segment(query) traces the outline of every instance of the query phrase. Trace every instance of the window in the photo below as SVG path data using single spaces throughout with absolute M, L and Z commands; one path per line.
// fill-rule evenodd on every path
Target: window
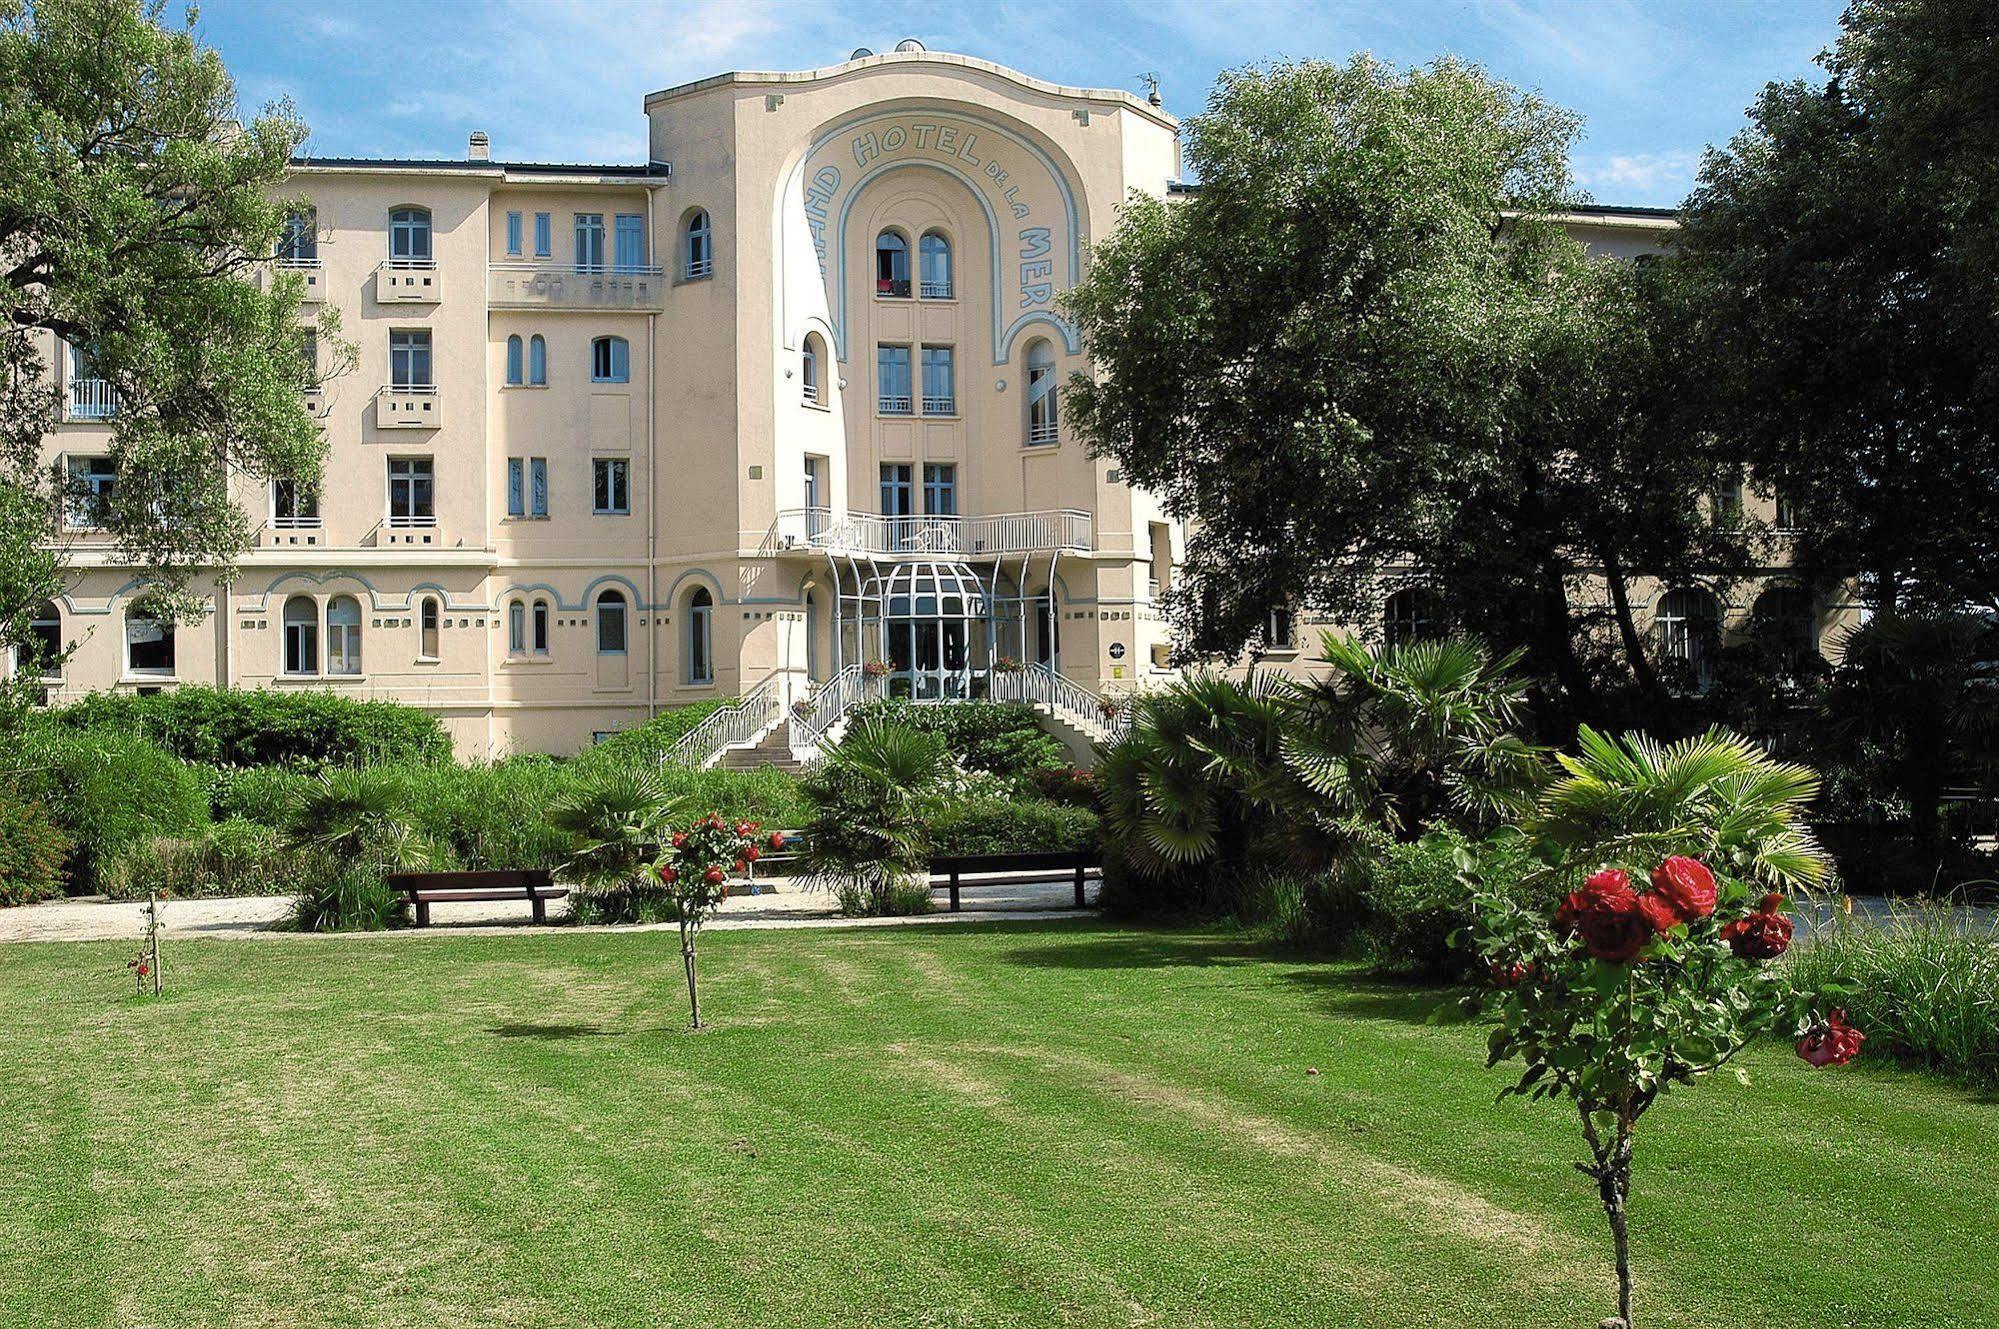
M 628 459 L 619 457 L 601 457 L 593 459 L 593 511 L 599 515 L 628 515 L 630 511 L 630 464 Z
M 523 213 L 518 210 L 509 210 L 506 215 L 506 253 L 510 256 L 517 257 L 523 254 Z
M 538 599 L 533 603 L 531 615 L 533 652 L 539 655 L 547 655 L 550 650 L 550 635 L 551 603 L 546 599 Z
M 301 329 L 300 334 L 299 351 L 302 388 L 308 392 L 315 392 L 319 388 L 317 332 L 313 329 Z
M 1775 525 L 1780 529 L 1793 531 L 1802 529 L 1803 523 L 1794 501 L 1779 489 L 1775 497 Z
M 1411 587 L 1392 592 L 1385 601 L 1383 615 L 1383 640 L 1387 646 L 1401 646 L 1440 635 L 1443 626 L 1441 608 L 1434 593 L 1422 587 Z
M 284 224 L 276 257 L 281 266 L 311 266 L 317 264 L 316 214 L 311 208 L 288 214 Z
M 394 261 L 411 265 L 429 266 L 433 258 L 431 213 L 420 208 L 402 208 L 390 212 L 390 258 Z
M 516 333 L 507 338 L 505 382 L 511 386 L 521 386 L 525 381 L 525 359 L 523 339 Z
M 713 254 L 712 231 L 709 215 L 705 210 L 697 209 L 687 215 L 683 230 L 683 277 L 690 280 L 710 277 L 713 269 Z
M 312 527 L 319 524 L 316 492 L 302 487 L 295 480 L 275 478 L 272 482 L 272 525 L 278 528 Z
M 923 468 L 924 488 L 924 513 L 931 516 L 957 516 L 955 482 L 955 464 L 925 463 Z
M 823 345 L 817 334 L 807 334 L 802 355 L 802 398 L 807 404 L 816 405 L 823 404 L 822 370 Z
M 706 588 L 696 587 L 688 597 L 685 621 L 686 649 L 686 676 L 688 684 L 701 685 L 713 683 L 712 632 L 713 600 Z
M 509 644 L 509 653 L 515 655 L 525 654 L 526 648 L 526 605 L 517 599 L 508 606 Z
M 618 214 L 615 218 L 615 263 L 619 271 L 630 272 L 643 269 L 647 266 L 644 218 L 641 214 Z
M 602 214 L 590 213 L 573 213 L 576 270 L 586 272 L 603 271 L 605 264 L 605 228 Z
M 391 385 L 399 389 L 420 389 L 432 386 L 431 332 L 425 328 L 390 331 Z
M 310 596 L 294 594 L 285 601 L 282 614 L 284 641 L 283 672 L 288 675 L 316 675 L 319 671 L 318 631 L 318 606 Z
M 912 472 L 912 465 L 905 463 L 883 464 L 880 468 L 881 513 L 886 516 L 909 516 L 914 514 Z
M 327 605 L 327 674 L 353 676 L 361 674 L 361 612 L 358 602 L 353 596 L 335 596 Z
M 1058 442 L 1059 413 L 1055 358 L 1051 344 L 1044 338 L 1030 343 L 1027 353 L 1027 389 L 1028 443 L 1043 444 Z
M 128 675 L 172 676 L 175 671 L 175 640 L 174 625 L 141 610 L 130 610 L 126 617 L 126 666 Z
M 441 604 L 436 597 L 424 597 L 419 603 L 419 658 L 425 660 L 437 660 L 440 653 Z
M 87 348 L 72 344 L 69 349 L 68 414 L 71 419 L 111 419 L 117 415 L 118 399 L 114 386 L 106 379 Z
M 896 415 L 912 414 L 911 351 L 909 346 L 881 345 L 877 349 L 878 381 L 878 409 L 881 414 Z
M 923 346 L 922 351 L 923 399 L 922 405 L 923 413 L 929 415 L 951 415 L 956 413 L 954 382 L 954 359 L 953 348 L 946 346 Z
M 435 524 L 433 460 L 428 457 L 388 458 L 389 506 L 389 526 L 430 526 Z
M 1812 594 L 1802 586 L 1777 585 L 1764 590 L 1752 608 L 1752 628 L 1756 636 L 1773 650 L 1788 675 L 1795 679 L 1820 658 L 1817 609 Z
M 1713 656 L 1719 635 L 1719 606 L 1712 594 L 1697 588 L 1679 588 L 1667 592 L 1660 601 L 1654 621 L 1664 659 L 1676 666 L 1682 674 L 1682 681 L 1698 689 L 1704 688 L 1712 682 Z
M 910 296 L 909 248 L 908 243 L 900 233 L 893 230 L 884 230 L 878 235 L 876 243 L 876 292 L 878 296 L 900 298 Z
M 61 663 L 64 650 L 60 612 L 54 601 L 44 601 L 34 609 L 29 625 L 29 637 L 16 647 L 16 668 L 24 675 L 32 674 L 43 679 L 60 679 Z
M 602 593 L 597 602 L 597 649 L 599 653 L 624 653 L 626 649 L 626 602 L 622 593 L 613 590 Z
M 534 386 L 546 386 L 548 381 L 547 374 L 547 349 L 545 340 L 541 334 L 535 334 L 530 337 L 528 352 L 528 383 Z
M 949 299 L 953 297 L 952 261 L 950 243 L 940 232 L 932 231 L 924 234 L 919 242 L 920 282 L 919 295 L 925 299 Z
M 608 336 L 595 338 L 592 343 L 592 382 L 625 383 L 629 381 L 629 345 L 623 337 Z
M 108 523 L 117 482 L 117 466 L 114 458 L 108 456 L 72 457 L 67 458 L 69 501 L 67 508 L 67 524 L 73 527 L 99 527 Z
M 537 212 L 534 216 L 534 252 L 536 257 L 552 257 L 552 214 L 548 212 Z
M 538 457 L 509 457 L 508 462 L 508 516 L 516 518 L 530 517 L 544 520 L 548 515 L 548 484 L 546 459 Z
M 1271 610 L 1266 620 L 1264 632 L 1264 643 L 1267 650 L 1279 652 L 1288 652 L 1297 650 L 1294 615 L 1288 607 L 1279 607 Z
M 1739 521 L 1743 513 L 1743 485 L 1740 478 L 1736 477 L 1723 482 L 1712 496 L 1714 518 L 1718 521 L 1729 522 Z

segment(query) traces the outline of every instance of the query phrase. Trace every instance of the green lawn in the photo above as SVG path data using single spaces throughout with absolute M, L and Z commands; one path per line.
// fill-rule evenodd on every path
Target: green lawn
M 1612 1305 L 1606 1238 L 1566 1115 L 1545 1105 L 1495 1104 L 1477 1027 L 1425 1022 L 1441 998 L 1263 954 L 1227 938 L 1076 924 L 717 933 L 703 945 L 710 1033 L 688 1035 L 671 934 L 212 941 L 172 946 L 165 1003 L 133 1000 L 121 945 L 0 946 L 0 1326 L 183 1326 L 1585 1326 Z M 1775 1046 L 1748 1058 L 1758 1084 L 1718 1083 L 1654 1109 L 1642 1138 L 1633 1215 L 1645 1326 L 1988 1326 L 1999 1321 L 1999 1102 L 1879 1069 L 1815 1073 Z

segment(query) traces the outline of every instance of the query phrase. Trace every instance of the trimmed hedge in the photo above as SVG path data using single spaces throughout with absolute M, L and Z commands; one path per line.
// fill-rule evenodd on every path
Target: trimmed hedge
M 393 702 L 352 699 L 324 690 L 302 691 L 185 686 L 147 696 L 130 693 L 97 693 L 49 713 L 49 720 L 74 730 L 115 731 L 146 737 L 181 759 L 218 767 L 353 765 L 385 760 L 401 763 L 447 763 L 452 757 L 451 742 L 441 723 L 429 713 Z

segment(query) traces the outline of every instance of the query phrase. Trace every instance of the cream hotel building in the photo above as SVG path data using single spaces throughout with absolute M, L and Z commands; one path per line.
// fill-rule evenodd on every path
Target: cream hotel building
M 297 221 L 280 262 L 302 274 L 309 304 L 336 305 L 359 362 L 315 396 L 331 451 L 319 493 L 244 492 L 255 544 L 207 621 L 167 627 L 128 611 L 140 587 L 90 532 L 87 496 L 68 513 L 79 575 L 39 628 L 76 651 L 49 685 L 53 697 L 190 683 L 333 690 L 412 703 L 439 714 L 465 756 L 572 751 L 665 709 L 708 697 L 745 698 L 735 737 L 754 740 L 783 721 L 804 746 L 862 694 L 1030 700 L 1078 740 L 1102 726 L 1099 701 L 1166 678 L 1167 628 L 1154 597 L 1171 583 L 1182 530 L 1068 432 L 1063 383 L 1087 365 L 1078 335 L 1056 307 L 1131 190 L 1166 196 L 1180 188 L 1176 119 L 1130 93 L 1056 86 L 992 64 L 908 43 L 807 73 L 729 73 L 648 96 L 649 164 L 592 166 L 503 163 L 474 134 L 466 160 L 300 159 L 294 183 L 315 209 Z M 116 401 L 74 353 L 51 347 L 67 396 L 48 451 L 80 487 L 116 484 L 104 452 Z M 1591 245 L 1619 258 L 1653 247 L 1672 224 L 1664 213 L 1603 209 L 1571 219 Z

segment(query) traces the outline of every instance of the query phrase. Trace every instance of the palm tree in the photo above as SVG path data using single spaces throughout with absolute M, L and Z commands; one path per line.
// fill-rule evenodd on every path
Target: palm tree
M 644 768 L 617 769 L 562 797 L 550 810 L 550 823 L 570 837 L 572 850 L 564 865 L 565 875 L 596 894 L 636 890 L 646 882 L 646 870 L 681 803 L 663 793 L 657 775 Z
M 826 761 L 808 777 L 804 792 L 815 810 L 798 857 L 808 884 L 839 893 L 846 908 L 879 914 L 889 911 L 896 889 L 927 871 L 926 808 L 951 765 L 942 736 L 912 730 L 878 717 L 860 719 Z

